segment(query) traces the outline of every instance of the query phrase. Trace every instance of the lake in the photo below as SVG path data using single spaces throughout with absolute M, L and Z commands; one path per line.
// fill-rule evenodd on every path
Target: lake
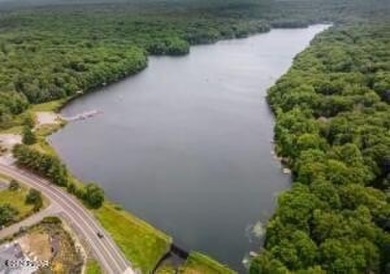
M 182 57 L 150 57 L 148 68 L 136 75 L 72 101 L 62 111 L 63 116 L 72 116 L 85 111 L 98 110 L 103 113 L 92 118 L 70 123 L 63 129 L 51 136 L 50 140 L 71 171 L 83 181 L 96 181 L 103 187 L 108 197 L 133 213 L 173 236 L 175 243 L 182 248 L 201 251 L 243 273 L 242 260 L 251 251 L 259 250 L 261 239 L 252 231 L 270 217 L 274 210 L 277 193 L 289 187 L 290 177 L 281 172 L 281 165 L 272 154 L 272 146 L 274 119 L 265 99 L 267 89 L 291 66 L 293 57 L 307 47 L 312 38 L 328 26 L 315 25 L 304 29 L 277 29 L 247 38 L 219 42 L 215 44 L 192 47 L 190 55 Z

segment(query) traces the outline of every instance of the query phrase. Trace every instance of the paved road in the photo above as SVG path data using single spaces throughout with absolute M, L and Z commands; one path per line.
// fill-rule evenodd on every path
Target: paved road
M 7 166 L 3 164 L 0 164 L 0 172 L 16 179 L 23 183 L 39 190 L 49 199 L 58 206 L 59 213 L 64 216 L 67 220 L 71 222 L 71 226 L 75 228 L 88 243 L 92 251 L 102 266 L 106 273 L 118 274 L 122 273 L 129 274 L 135 274 L 136 272 L 131 268 L 130 264 L 125 258 L 119 249 L 109 235 L 104 230 L 97 220 L 92 215 L 76 198 L 45 180 L 28 172 L 12 166 Z M 105 237 L 101 239 L 97 236 L 97 232 L 101 232 Z

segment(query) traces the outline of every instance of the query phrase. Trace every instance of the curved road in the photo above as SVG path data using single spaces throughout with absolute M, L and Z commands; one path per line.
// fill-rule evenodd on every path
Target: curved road
M 21 182 L 42 192 L 46 197 L 59 206 L 59 214 L 65 217 L 67 221 L 71 221 L 71 226 L 86 240 L 97 259 L 106 273 L 119 274 L 119 273 L 132 274 L 138 273 L 131 268 L 130 264 L 116 245 L 110 236 L 105 232 L 103 228 L 99 223 L 92 215 L 76 198 L 45 180 L 29 172 L 13 167 L 0 164 L 0 172 L 18 180 Z M 100 232 L 105 236 L 101 239 L 97 236 L 97 232 Z

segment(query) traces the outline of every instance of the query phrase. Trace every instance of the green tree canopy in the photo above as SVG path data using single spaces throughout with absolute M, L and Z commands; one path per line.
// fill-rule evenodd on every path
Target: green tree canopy
M 104 201 L 104 190 L 94 183 L 89 183 L 85 188 L 84 199 L 87 203 L 87 204 L 93 208 L 97 208 L 101 207 Z

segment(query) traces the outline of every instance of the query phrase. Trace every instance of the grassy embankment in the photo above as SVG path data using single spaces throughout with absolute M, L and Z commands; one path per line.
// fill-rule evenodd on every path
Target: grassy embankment
M 136 217 L 130 213 L 123 210 L 121 208 L 110 203 L 105 203 L 100 209 L 95 212 L 97 217 L 104 227 L 112 236 L 115 241 L 122 250 L 128 260 L 132 263 L 134 267 L 142 270 L 142 273 L 149 273 L 155 266 L 163 255 L 168 252 L 173 239 L 166 234 L 158 230 L 149 224 Z
M 185 274 L 230 274 L 237 273 L 225 266 L 211 259 L 207 256 L 203 254 L 196 252 L 191 252 L 189 257 L 184 265 L 180 271 L 180 273 Z
M 198 252 L 191 252 L 186 262 L 178 269 L 170 263 L 166 263 L 160 266 L 156 273 L 157 274 L 174 274 L 178 273 L 183 274 L 230 274 L 237 273 L 230 269 L 226 266 L 219 263 L 215 261 L 206 255 L 202 254 Z

